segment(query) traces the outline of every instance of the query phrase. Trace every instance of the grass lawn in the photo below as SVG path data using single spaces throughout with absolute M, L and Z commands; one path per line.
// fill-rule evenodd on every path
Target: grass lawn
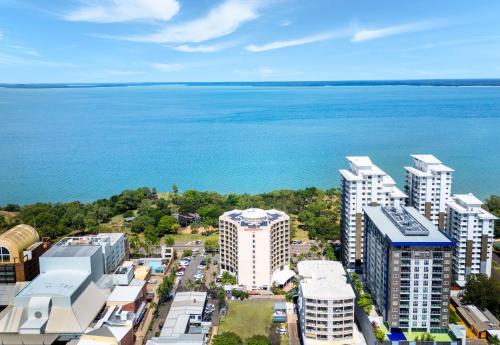
M 268 330 L 272 323 L 272 316 L 274 304 L 274 301 L 264 300 L 256 300 L 234 301 L 228 301 L 228 314 L 221 322 L 219 329 L 219 334 L 223 332 L 230 331 L 234 332 L 244 339 L 251 337 L 253 335 L 268 335 Z
M 218 239 L 218 234 L 216 233 L 210 234 L 212 235 L 205 236 L 200 233 L 193 234 L 185 233 L 176 233 L 178 234 L 170 235 L 166 235 L 168 236 L 172 236 L 174 239 L 176 244 L 184 244 L 187 242 L 198 240 L 205 241 L 205 240 L 215 238 L 213 239 Z
M 440 342 L 442 341 L 443 342 L 452 341 L 451 337 L 446 333 L 431 333 L 434 337 L 434 341 Z M 411 341 L 415 340 L 415 338 L 425 333 L 426 332 L 411 332 L 413 333 L 404 332 L 404 334 L 407 339 L 407 340 Z

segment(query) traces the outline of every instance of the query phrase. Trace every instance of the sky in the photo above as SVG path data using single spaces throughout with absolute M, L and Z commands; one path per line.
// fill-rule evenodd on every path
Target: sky
M 352 0 L 120 0 L 0 0 L 0 83 L 36 83 L 238 81 L 431 79 L 466 78 L 500 78 L 500 1 L 422 0 L 418 1 Z

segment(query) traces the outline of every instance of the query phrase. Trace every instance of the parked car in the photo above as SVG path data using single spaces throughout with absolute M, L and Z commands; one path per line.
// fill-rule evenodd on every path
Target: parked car
M 184 276 L 185 272 L 183 271 L 178 271 L 177 273 L 176 271 L 176 276 Z
M 185 271 L 186 269 L 186 267 L 182 266 L 180 267 L 179 267 L 177 271 Z
M 189 261 L 185 261 L 183 260 L 179 262 L 179 264 L 181 267 L 188 266 L 189 266 L 190 262 Z

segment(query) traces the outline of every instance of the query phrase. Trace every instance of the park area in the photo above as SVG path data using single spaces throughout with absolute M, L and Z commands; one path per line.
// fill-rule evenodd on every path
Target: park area
M 239 335 L 244 340 L 254 335 L 261 335 L 268 336 L 270 328 L 272 325 L 272 319 L 273 309 L 275 301 L 271 300 L 254 300 L 234 301 L 228 301 L 228 311 L 226 316 L 221 321 L 218 333 L 229 332 L 233 332 Z M 281 336 L 281 344 L 288 344 L 288 336 Z

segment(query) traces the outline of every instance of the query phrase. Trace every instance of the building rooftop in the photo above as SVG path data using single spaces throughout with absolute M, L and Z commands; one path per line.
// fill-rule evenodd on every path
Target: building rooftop
M 93 255 L 96 251 L 100 251 L 101 247 L 97 245 L 70 245 L 66 246 L 62 245 L 56 245 L 51 247 L 48 251 L 44 253 L 43 257 L 89 257 Z
M 14 259 L 19 259 L 25 249 L 31 246 L 36 242 L 40 240 L 39 236 L 36 230 L 32 227 L 28 225 L 24 224 L 20 224 L 8 230 L 0 235 L 0 246 L 8 249 L 11 257 L 10 262 L 14 261 Z
M 132 285 L 124 286 L 119 285 L 115 287 L 107 299 L 108 302 L 132 302 L 136 300 L 140 295 L 146 282 L 142 281 L 136 281 L 137 283 Z
M 59 271 L 53 271 L 41 274 L 28 284 L 18 293 L 16 297 L 43 296 L 59 296 L 72 297 L 81 285 L 89 278 L 89 274 L 81 271 L 57 270 Z
M 423 162 L 427 164 L 441 164 L 442 162 L 433 155 L 431 154 L 412 154 L 411 157 L 415 159 Z
M 297 265 L 300 284 L 303 293 L 306 298 L 322 298 L 326 299 L 345 298 L 354 298 L 355 296 L 354 292 L 351 286 L 347 281 L 347 275 L 341 263 L 336 261 L 318 260 L 308 260 L 304 261 L 300 261 Z
M 237 223 L 241 226 L 254 227 L 263 227 L 269 225 L 275 221 L 280 220 L 288 220 L 289 216 L 285 213 L 274 209 L 268 210 L 264 210 L 257 208 L 251 208 L 244 210 L 240 210 L 236 209 L 231 211 L 226 212 L 219 218 L 233 221 Z
M 438 246 L 453 246 L 454 242 L 444 235 L 435 225 L 422 215 L 413 207 L 389 208 L 367 206 L 363 208 L 365 213 L 375 225 L 381 233 L 385 235 L 393 245 L 415 245 Z
M 445 165 L 433 155 L 429 154 L 414 154 L 410 156 L 414 159 L 414 167 L 405 167 L 406 170 L 418 176 L 431 176 L 433 172 L 452 172 L 455 170 Z
M 186 333 L 187 328 L 189 321 L 189 316 L 194 314 L 199 315 L 203 314 L 205 304 L 207 296 L 207 292 L 180 292 L 176 294 L 171 306 L 163 327 L 160 334 L 160 337 L 173 337 L 182 335 Z
M 473 214 L 477 214 L 479 218 L 493 220 L 498 218 L 482 208 L 483 202 L 471 193 L 468 194 L 458 194 L 451 197 L 447 202 L 447 206 L 461 214 L 465 214 L 469 213 Z

